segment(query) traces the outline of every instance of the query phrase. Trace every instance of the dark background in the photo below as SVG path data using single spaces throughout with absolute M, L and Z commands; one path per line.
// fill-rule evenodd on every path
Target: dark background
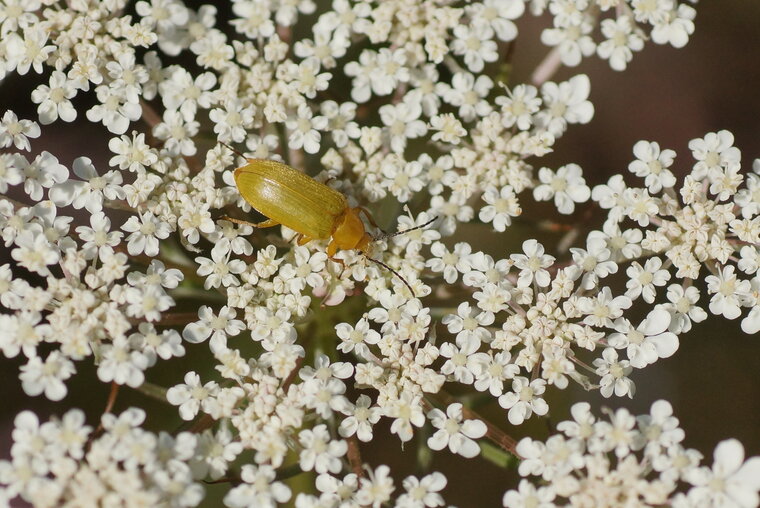
M 641 139 L 656 141 L 678 153 L 674 171 L 679 177 L 689 171 L 693 162 L 687 146 L 689 140 L 723 128 L 732 131 L 743 154 L 744 170 L 749 171 L 753 159 L 760 154 L 760 28 L 760 3 L 743 0 L 704 1 L 697 5 L 696 32 L 683 50 L 648 43 L 643 51 L 636 54 L 625 73 L 613 72 L 606 62 L 592 56 L 575 69 L 562 68 L 554 80 L 564 80 L 577 73 L 588 73 L 592 82 L 591 98 L 597 112 L 589 125 L 573 126 L 541 163 L 554 168 L 573 161 L 583 167 L 588 185 L 603 183 L 613 174 L 626 172 L 634 143 Z M 584 399 L 596 406 L 626 407 L 636 414 L 647 413 L 652 402 L 661 398 L 670 401 L 686 433 L 685 445 L 700 450 L 710 462 L 716 443 L 733 436 L 743 442 L 747 456 L 760 455 L 760 349 L 759 338 L 742 334 L 738 322 L 712 317 L 680 337 L 681 344 L 677 354 L 635 373 L 637 393 L 634 399 L 603 399 L 573 386 L 563 392 L 549 390 L 552 423 L 567 419 L 569 405 Z M 61 414 L 69 407 L 83 407 L 90 423 L 96 422 L 105 404 L 109 388 L 98 381 L 93 368 L 77 363 L 78 374 L 69 383 L 69 396 L 59 404 L 23 395 L 18 378 L 19 360 L 0 359 L 0 398 L 4 403 L 0 419 L 0 455 L 8 456 L 13 418 L 22 409 L 33 409 L 43 420 L 47 414 Z M 429 469 L 443 471 L 451 484 L 445 491 L 446 502 L 462 507 L 499 506 L 504 490 L 517 486 L 517 473 L 500 469 L 480 458 L 468 461 L 443 452 L 434 455 Z M 57 155 L 68 167 L 77 155 L 89 154 L 100 171 L 105 169 L 108 157 L 105 128 L 85 121 L 82 108 L 75 130 L 60 122 L 43 128 L 43 138 L 32 141 L 34 150 L 44 147 Z M 418 474 L 415 440 L 407 444 L 404 451 L 396 437 L 385 437 L 387 426 L 380 426 L 372 445 L 362 445 L 363 459 L 373 465 L 390 464 L 400 490 L 400 480 L 408 474 Z M 518 22 L 520 33 L 514 52 L 513 83 L 525 82 L 548 49 L 539 42 L 540 30 L 550 22 L 547 17 L 537 19 L 527 15 Z M 517 221 L 508 240 L 491 233 L 487 226 L 469 225 L 450 241 L 466 240 L 498 257 L 508 257 L 524 239 L 537 236 L 528 224 Z M 21 79 L 11 77 L 0 85 L 0 111 L 11 108 L 22 117 L 33 117 L 35 108 L 28 95 L 41 78 L 31 74 Z M 172 429 L 180 420 L 165 421 L 166 408 L 134 391 L 123 389 L 115 408 L 117 413 L 132 404 L 147 408 L 148 429 Z M 205 345 L 187 347 L 188 355 L 171 363 L 170 367 L 148 372 L 148 380 L 166 386 L 179 382 L 185 369 L 196 368 L 205 354 Z M 478 409 L 516 439 L 527 435 L 544 438 L 548 431 L 545 423 L 534 418 L 516 429 L 507 424 L 505 412 L 494 405 Z M 601 213 L 589 217 L 581 212 L 566 220 L 586 230 L 601 224 Z M 530 209 L 528 195 L 521 198 L 527 210 L 555 218 L 548 207 Z M 212 488 L 207 498 L 207 506 L 217 505 Z

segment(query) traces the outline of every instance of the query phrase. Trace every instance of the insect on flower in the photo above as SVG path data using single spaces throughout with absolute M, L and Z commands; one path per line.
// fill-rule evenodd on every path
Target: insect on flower
M 297 244 L 303 245 L 314 239 L 329 239 L 327 254 L 329 258 L 343 266 L 343 260 L 334 257 L 339 250 L 358 250 L 370 261 L 387 269 L 400 279 L 414 296 L 411 286 L 398 272 L 383 262 L 369 256 L 374 242 L 426 227 L 436 220 L 436 217 L 419 226 L 394 233 L 372 236 L 366 230 L 360 214 L 364 215 L 371 225 L 381 231 L 368 210 L 362 206 L 350 207 L 346 196 L 334 189 L 285 164 L 271 160 L 246 158 L 247 164 L 236 169 L 234 173 L 235 183 L 243 198 L 255 209 L 269 219 L 254 223 L 226 217 L 230 221 L 259 228 L 271 227 L 281 224 L 297 232 Z M 245 158 L 242 154 L 228 146 L 233 152 Z

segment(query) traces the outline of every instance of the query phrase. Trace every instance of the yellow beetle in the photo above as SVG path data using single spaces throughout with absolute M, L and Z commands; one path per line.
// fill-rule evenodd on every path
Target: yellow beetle
M 270 219 L 252 225 L 258 228 L 265 228 L 282 224 L 299 233 L 298 244 L 302 245 L 313 239 L 330 239 L 327 250 L 328 256 L 333 259 L 338 250 L 356 249 L 367 255 L 373 238 L 366 231 L 359 214 L 363 212 L 373 226 L 377 226 L 368 211 L 361 207 L 349 207 L 346 197 L 341 193 L 295 169 L 277 161 L 257 159 L 247 159 L 247 164 L 235 170 L 234 177 L 236 185 L 242 196 L 251 206 Z
M 383 262 L 370 257 L 371 242 L 425 227 L 433 222 L 435 218 L 422 225 L 399 232 L 372 237 L 366 230 L 359 214 L 363 214 L 373 226 L 379 229 L 368 210 L 360 206 L 350 207 L 345 196 L 334 189 L 285 164 L 271 160 L 246 158 L 247 164 L 236 169 L 234 173 L 235 183 L 243 198 L 256 210 L 269 219 L 256 223 L 227 218 L 233 222 L 260 228 L 272 227 L 281 224 L 297 232 L 297 244 L 303 245 L 313 239 L 330 240 L 327 249 L 327 254 L 330 259 L 343 265 L 343 261 L 334 257 L 339 250 L 357 249 L 369 260 L 386 268 L 398 277 L 414 295 L 412 288 L 400 274 Z

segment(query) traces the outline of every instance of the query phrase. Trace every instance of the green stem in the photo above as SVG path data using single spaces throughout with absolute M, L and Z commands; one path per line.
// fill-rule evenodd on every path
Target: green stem
M 166 397 L 167 389 L 165 388 L 146 381 L 141 385 L 135 389 L 141 393 L 149 397 L 166 403 L 167 401 Z

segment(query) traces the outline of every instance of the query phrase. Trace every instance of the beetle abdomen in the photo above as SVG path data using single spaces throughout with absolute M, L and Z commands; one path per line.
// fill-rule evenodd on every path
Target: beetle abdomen
M 339 192 L 282 163 L 268 160 L 249 159 L 247 164 L 237 169 L 234 174 L 236 184 L 245 200 L 255 209 L 267 217 L 310 238 L 325 239 L 331 237 L 336 219 L 348 208 L 346 198 Z

